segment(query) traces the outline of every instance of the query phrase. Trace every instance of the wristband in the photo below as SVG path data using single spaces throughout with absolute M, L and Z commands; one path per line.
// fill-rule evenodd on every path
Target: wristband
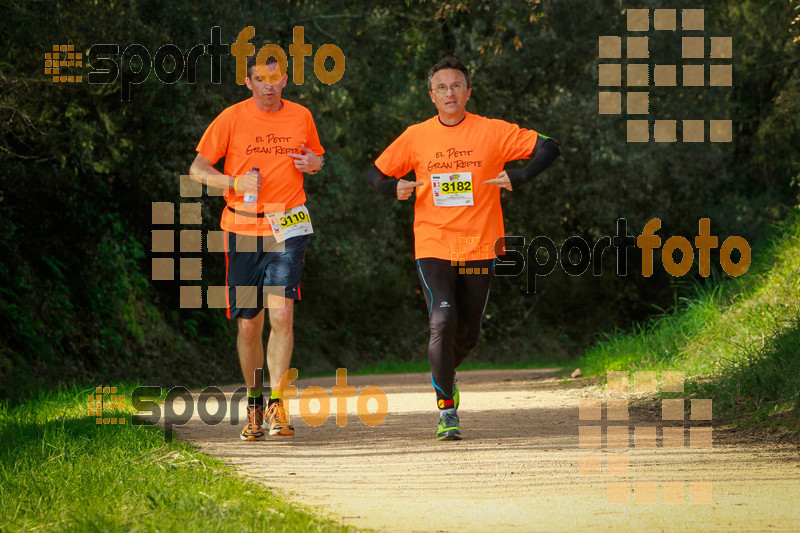
M 240 178 L 241 177 L 236 177 L 233 182 L 233 188 L 234 192 L 237 192 L 237 188 L 238 182 Z
M 310 174 L 316 174 L 321 173 L 325 165 L 325 160 L 323 156 L 319 156 L 320 160 L 320 164 L 319 168 L 309 173 Z

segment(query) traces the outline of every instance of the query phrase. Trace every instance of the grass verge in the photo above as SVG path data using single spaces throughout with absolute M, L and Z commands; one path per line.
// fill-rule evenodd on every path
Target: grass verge
M 345 531 L 352 530 L 315 516 L 307 510 L 279 498 L 265 487 L 237 476 L 219 460 L 200 454 L 192 445 L 177 441 L 165 444 L 162 429 L 157 427 L 131 427 L 129 415 L 125 425 L 97 425 L 94 417 L 87 416 L 87 396 L 95 390 L 73 390 L 42 394 L 39 398 L 12 408 L 0 406 L 0 515 L 2 531 L 270 531 Z M 103 410 L 103 416 L 127 416 L 128 412 Z M 119 389 L 118 393 L 130 395 L 130 390 Z
M 736 425 L 760 424 L 780 428 L 797 437 L 800 412 L 800 310 L 800 211 L 794 210 L 786 223 L 775 229 L 763 250 L 755 253 L 749 271 L 737 279 L 709 279 L 705 284 L 696 286 L 691 297 L 680 300 L 674 309 L 629 332 L 618 332 L 605 336 L 576 363 L 586 375 L 603 376 L 607 370 L 677 370 L 685 372 L 687 392 L 697 397 L 712 398 L 715 412 Z

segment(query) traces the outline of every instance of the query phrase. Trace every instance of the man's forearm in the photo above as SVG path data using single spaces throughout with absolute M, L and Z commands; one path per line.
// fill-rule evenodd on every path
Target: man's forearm
M 558 142 L 551 138 L 547 138 L 543 143 L 535 149 L 533 157 L 524 168 L 507 170 L 506 172 L 509 178 L 513 190 L 515 190 L 529 181 L 549 167 L 550 165 L 561 153 Z
M 394 198 L 397 198 L 397 192 L 398 180 L 391 177 L 387 176 L 380 171 L 374 164 L 366 173 L 366 179 L 369 184 L 374 190 L 383 195 Z
M 210 187 L 222 189 L 234 189 L 235 181 L 235 177 L 225 175 L 212 166 L 199 165 L 195 164 L 190 167 L 190 178 L 193 180 Z

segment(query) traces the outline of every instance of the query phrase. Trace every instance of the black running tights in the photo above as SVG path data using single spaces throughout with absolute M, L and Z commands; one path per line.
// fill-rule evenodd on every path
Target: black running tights
M 438 400 L 452 400 L 455 370 L 476 346 L 493 276 L 493 260 L 466 261 L 463 266 L 452 266 L 450 261 L 432 258 L 417 259 L 417 268 L 429 312 L 430 338 L 428 352 L 432 381 Z

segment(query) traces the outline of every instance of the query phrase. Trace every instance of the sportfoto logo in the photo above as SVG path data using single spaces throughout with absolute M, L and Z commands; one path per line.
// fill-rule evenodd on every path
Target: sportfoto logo
M 171 441 L 173 428 L 183 426 L 191 420 L 196 412 L 203 424 L 213 426 L 221 424 L 229 413 L 229 424 L 234 426 L 242 423 L 246 414 L 245 408 L 240 409 L 240 404 L 247 396 L 247 388 L 243 386 L 236 389 L 229 398 L 219 387 L 209 386 L 202 390 L 196 398 L 186 387 L 178 386 L 170 388 L 162 405 L 158 402 L 163 390 L 161 386 L 140 386 L 131 392 L 131 405 L 136 410 L 131 420 L 133 426 L 152 425 L 163 422 L 165 441 Z M 366 386 L 356 395 L 355 386 L 347 386 L 347 370 L 341 367 L 336 374 L 336 384 L 331 389 L 335 405 L 337 426 L 343 427 L 347 425 L 347 398 L 357 398 L 357 414 L 362 423 L 368 426 L 377 426 L 384 421 L 388 413 L 388 398 L 382 389 L 376 386 Z M 289 399 L 298 398 L 300 418 L 309 426 L 319 426 L 329 418 L 331 407 L 330 397 L 322 387 L 311 385 L 298 394 L 298 388 L 291 384 L 298 376 L 297 369 L 292 368 L 283 375 L 279 387 L 283 392 L 283 403 L 289 410 Z M 314 399 L 318 404 L 316 410 L 311 409 Z M 270 395 L 267 387 L 264 391 L 265 398 Z M 91 411 L 89 416 L 100 416 Z
M 153 54 L 143 45 L 134 43 L 127 46 L 121 53 L 119 44 L 93 44 L 86 54 L 76 52 L 73 44 L 57 44 L 52 46 L 52 50 L 45 53 L 45 74 L 51 77 L 53 82 L 82 83 L 85 78 L 89 84 L 113 84 L 119 77 L 121 84 L 121 101 L 130 101 L 132 86 L 144 83 L 153 71 L 160 82 L 167 84 L 174 84 L 183 79 L 189 84 L 197 83 L 197 62 L 208 56 L 210 63 L 210 81 L 215 84 L 221 84 L 221 66 L 223 56 L 233 55 L 236 63 L 236 84 L 245 84 L 246 70 L 246 58 L 256 53 L 255 46 L 249 42 L 255 35 L 255 27 L 249 26 L 240 31 L 234 44 L 230 45 L 221 41 L 221 28 L 215 25 L 211 30 L 211 41 L 207 44 L 197 44 L 185 53 L 175 44 L 164 44 Z M 322 82 L 329 85 L 336 83 L 342 78 L 345 70 L 345 57 L 341 49 L 333 44 L 323 44 L 313 54 L 315 76 Z M 288 48 L 293 61 L 292 82 L 301 86 L 305 79 L 304 58 L 312 55 L 312 46 L 305 42 L 304 27 L 296 26 L 293 30 L 293 42 Z M 266 61 L 270 57 L 277 59 L 280 76 L 287 72 L 288 59 L 284 50 L 276 44 L 268 44 L 260 49 L 257 56 L 257 65 L 261 74 L 266 68 Z M 327 58 L 334 59 L 334 68 L 329 71 L 324 67 Z M 85 64 L 92 69 L 85 77 L 82 71 L 74 72 Z
M 551 275 L 558 263 L 566 273 L 572 276 L 584 275 L 591 263 L 593 276 L 602 276 L 602 255 L 608 249 L 616 249 L 617 275 L 627 276 L 627 249 L 638 246 L 642 255 L 642 275 L 649 278 L 654 272 L 654 250 L 661 247 L 662 239 L 655 234 L 661 227 L 661 219 L 655 218 L 646 223 L 638 238 L 627 234 L 627 220 L 623 218 L 617 220 L 617 235 L 600 237 L 592 247 L 583 237 L 575 236 L 567 238 L 559 250 L 553 240 L 545 236 L 534 237 L 527 245 L 523 236 L 504 236 L 496 241 L 494 249 L 498 258 L 495 267 L 495 276 L 518 277 L 528 264 L 528 292 L 536 292 L 536 277 Z M 751 262 L 751 250 L 747 241 L 741 236 L 730 236 L 719 246 L 719 237 L 710 234 L 710 218 L 699 219 L 699 231 L 693 242 L 699 253 L 699 274 L 706 278 L 711 272 L 711 250 L 719 247 L 721 267 L 730 276 L 740 276 L 748 270 Z M 662 248 L 662 262 L 665 271 L 676 278 L 686 275 L 694 262 L 694 248 L 689 240 L 681 236 L 672 236 L 667 239 Z M 539 262 L 539 250 L 546 252 L 546 261 Z M 733 250 L 739 250 L 738 262 L 733 262 Z M 681 259 L 676 262 L 674 256 L 676 249 L 681 252 Z

